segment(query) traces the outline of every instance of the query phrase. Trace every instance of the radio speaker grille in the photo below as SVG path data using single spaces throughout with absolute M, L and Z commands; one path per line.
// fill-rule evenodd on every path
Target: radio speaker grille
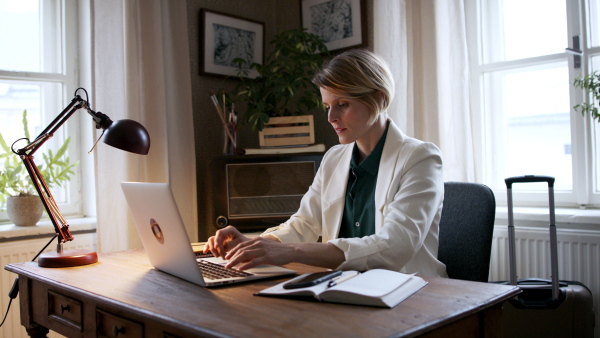
M 315 171 L 315 164 L 312 160 L 305 162 L 287 162 L 240 164 L 230 164 L 226 165 L 227 179 L 229 217 L 233 219 L 238 217 L 273 215 L 292 215 L 299 207 L 301 199 L 312 183 Z

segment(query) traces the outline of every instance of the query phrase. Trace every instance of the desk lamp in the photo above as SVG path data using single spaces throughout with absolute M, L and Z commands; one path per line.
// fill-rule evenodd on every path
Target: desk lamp
M 73 237 L 69 230 L 69 225 L 59 210 L 47 184 L 35 164 L 33 155 L 78 109 L 85 109 L 92 117 L 96 125 L 96 129 L 103 129 L 102 134 L 98 140 L 104 136 L 103 142 L 116 148 L 139 154 L 146 155 L 150 147 L 150 140 L 149 135 L 145 128 L 136 121 L 125 119 L 114 122 L 105 114 L 93 111 L 90 107 L 87 92 L 84 88 L 78 88 L 71 103 L 32 141 L 24 137 L 28 143 L 23 149 L 11 150 L 21 158 L 51 220 L 58 237 L 57 250 L 39 255 L 38 265 L 42 267 L 70 267 L 96 263 L 98 259 L 96 252 L 88 250 L 63 250 L 63 243 L 73 240 Z M 85 101 L 76 93 L 82 89 L 86 95 Z M 18 142 L 24 139 L 18 139 L 13 145 Z

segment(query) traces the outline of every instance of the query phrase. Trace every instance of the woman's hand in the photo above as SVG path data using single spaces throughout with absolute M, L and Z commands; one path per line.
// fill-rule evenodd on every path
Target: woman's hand
M 239 232 L 234 226 L 228 226 L 222 229 L 221 229 L 216 232 L 215 236 L 210 237 L 205 245 L 203 252 L 206 253 L 210 252 L 216 257 L 225 257 L 228 251 L 244 241 L 248 241 L 248 238 Z
M 268 236 L 254 238 L 241 242 L 229 250 L 224 258 L 228 261 L 225 267 L 243 270 L 249 269 L 263 264 L 276 265 L 284 265 L 291 262 L 294 249 L 293 245 L 281 243 L 277 238 L 267 235 Z
M 331 243 L 281 243 L 277 237 L 268 234 L 264 236 L 250 239 L 241 234 L 236 228 L 229 226 L 216 232 L 215 236 L 209 238 L 204 249 L 204 253 L 210 252 L 216 257 L 222 257 L 228 261 L 225 267 L 246 270 L 263 264 L 276 265 L 283 265 L 294 262 L 333 269 L 339 266 L 345 259 L 344 252 Z
M 225 267 L 245 270 L 262 264 L 277 265 L 283 265 L 295 262 L 310 265 L 334 269 L 344 262 L 345 258 L 343 251 L 331 243 L 281 243 L 277 237 L 269 235 L 251 239 L 240 243 L 226 253 L 225 259 L 229 260 Z

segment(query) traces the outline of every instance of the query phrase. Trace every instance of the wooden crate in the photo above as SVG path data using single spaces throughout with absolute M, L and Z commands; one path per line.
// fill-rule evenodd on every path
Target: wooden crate
M 271 117 L 269 121 L 261 132 L 259 132 L 259 142 L 261 147 L 275 147 L 282 146 L 305 145 L 310 145 L 315 143 L 314 128 L 314 119 L 312 115 L 305 115 L 301 116 L 281 117 Z

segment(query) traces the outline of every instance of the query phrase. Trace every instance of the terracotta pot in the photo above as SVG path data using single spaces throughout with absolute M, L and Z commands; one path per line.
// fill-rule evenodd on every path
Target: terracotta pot
M 7 200 L 7 213 L 10 220 L 17 226 L 35 226 L 42 216 L 43 212 L 43 205 L 39 197 L 34 195 L 35 196 L 10 196 Z

